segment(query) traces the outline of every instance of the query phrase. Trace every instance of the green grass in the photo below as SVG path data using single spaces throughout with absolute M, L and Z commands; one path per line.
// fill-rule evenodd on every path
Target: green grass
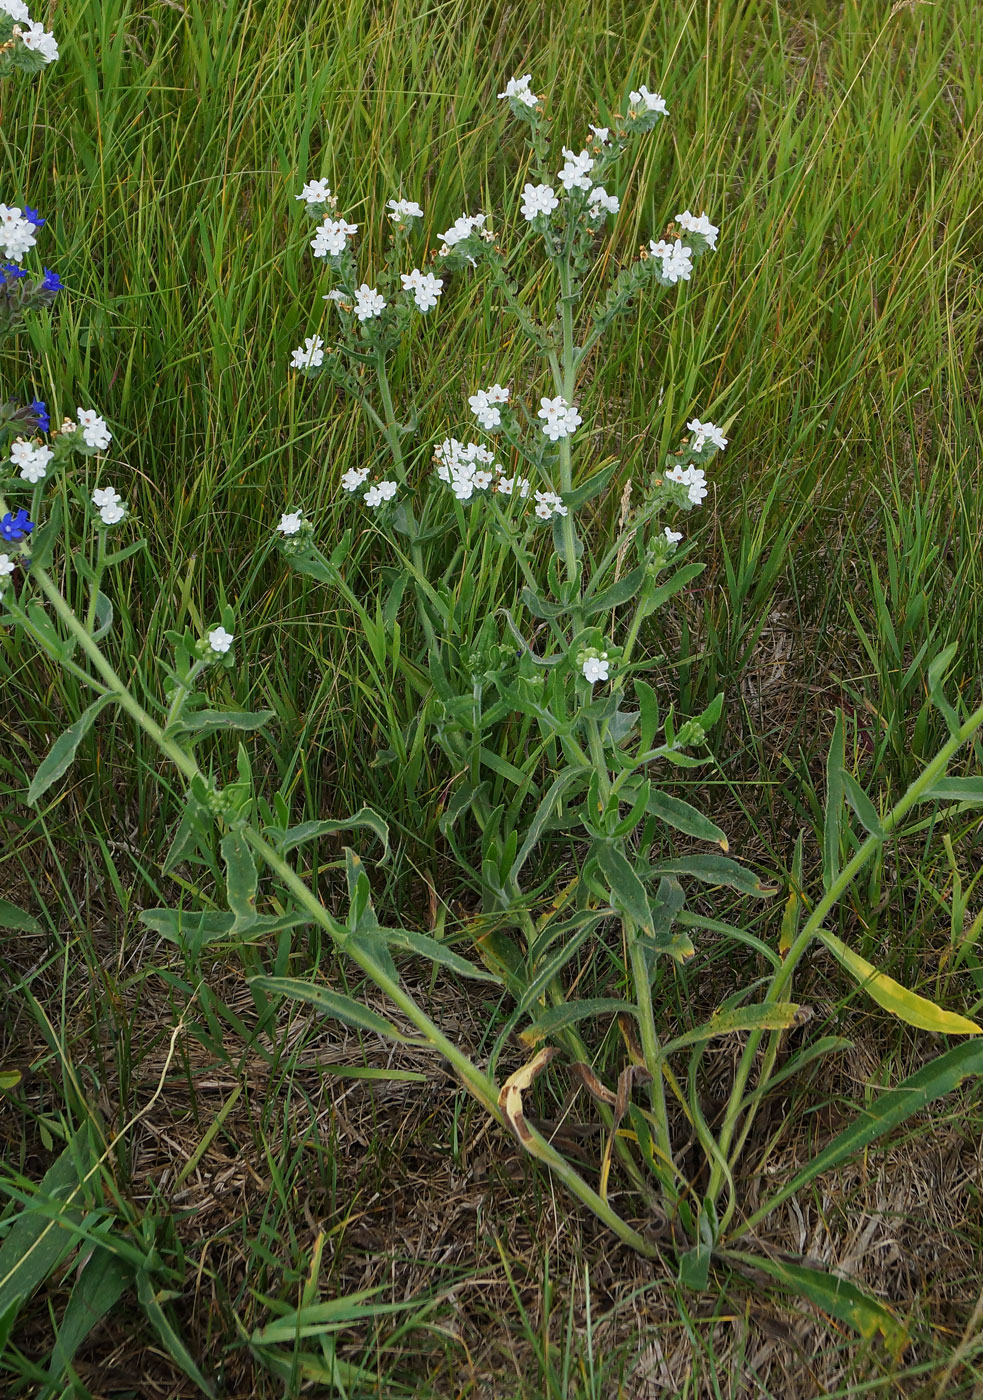
M 646 639 L 659 693 L 693 714 L 724 688 L 726 716 L 712 737 L 718 765 L 695 785 L 743 857 L 785 878 L 800 829 L 812 871 L 821 856 L 824 759 L 837 705 L 848 710 L 848 752 L 867 790 L 895 799 L 941 739 L 925 688 L 925 664 L 950 640 L 960 643 L 953 683 L 973 701 L 983 661 L 979 500 L 983 36 L 973 0 L 937 5 L 729 0 L 687 7 L 574 1 L 550 8 L 488 0 L 140 4 L 71 0 L 54 16 L 63 58 L 43 76 L 0 93 L 0 197 L 51 215 L 40 245 L 69 293 L 0 357 L 3 395 L 48 398 L 53 417 L 93 402 L 116 434 L 106 474 L 134 505 L 151 544 L 115 592 L 125 672 L 156 690 L 165 628 L 210 622 L 223 598 L 237 606 L 239 666 L 216 683 L 222 699 L 276 711 L 254 763 L 306 813 L 337 817 L 370 802 L 390 817 L 398 847 L 377 897 L 415 927 L 437 915 L 453 929 L 474 910 L 437 833 L 452 774 L 430 739 L 420 695 L 374 662 L 339 600 L 287 571 L 268 543 L 281 509 L 301 501 L 329 545 L 351 519 L 337 488 L 342 471 L 381 449 L 349 402 L 286 373 L 289 351 L 327 317 L 295 194 L 304 178 L 325 174 L 360 233 L 360 268 L 381 258 L 384 201 L 397 191 L 422 202 L 433 230 L 480 207 L 510 236 L 524 175 L 522 140 L 494 97 L 511 74 L 528 72 L 575 148 L 599 104 L 644 81 L 666 94 L 671 117 L 624 176 L 610 256 L 621 263 L 681 208 L 706 209 L 723 232 L 676 304 L 654 300 L 596 354 L 581 408 L 597 454 L 622 463 L 590 527 L 610 531 L 625 481 L 651 472 L 693 411 L 730 424 L 704 513 L 686 518 L 708 570 Z M 329 1298 L 378 1281 L 387 1225 L 351 1226 L 392 1177 L 405 1198 L 414 1179 L 390 1147 L 403 1115 L 434 1147 L 415 1169 L 454 1199 L 451 1166 L 470 1171 L 481 1117 L 448 1090 L 429 1126 L 391 1107 L 346 1125 L 315 1063 L 326 1055 L 323 1029 L 278 1020 L 267 1040 L 250 1044 L 251 1003 L 234 960 L 195 967 L 148 940 L 136 914 L 176 892 L 158 873 L 180 798 L 126 721 L 104 717 L 63 787 L 32 812 L 22 802 L 29 777 L 60 727 L 86 704 L 78 686 L 0 634 L 0 824 L 7 895 L 43 917 L 45 938 L 9 939 L 2 958 L 12 1015 L 3 1056 L 36 1072 L 3 1107 L 9 1171 L 35 1183 L 81 1128 L 89 1167 L 121 1135 L 85 1190 L 98 1227 L 142 1258 L 180 1341 L 169 1343 L 131 1283 L 124 1306 L 136 1354 L 164 1353 L 162 1384 L 189 1385 L 176 1349 L 217 1370 L 229 1395 L 284 1393 L 248 1339 L 280 1309 L 302 1307 L 322 1227 L 329 1237 L 310 1296 Z M 516 1395 L 602 1395 L 650 1338 L 692 1366 L 685 1394 L 729 1394 L 731 1356 L 760 1347 L 762 1313 L 739 1280 L 721 1281 L 720 1320 L 660 1278 L 637 1337 L 627 1323 L 629 1287 L 583 1296 L 583 1260 L 595 1275 L 606 1244 L 530 1179 L 498 1182 L 480 1226 L 458 1216 L 457 1270 L 395 1265 L 383 1303 L 411 1296 L 414 1312 L 365 1320 L 339 1350 L 391 1393 L 480 1394 L 463 1373 L 514 1373 L 481 1351 L 489 1328 L 511 1338 Z M 951 902 L 979 865 L 977 826 L 967 818 L 949 856 L 934 828 L 890 851 L 841 910 L 839 933 L 901 980 L 967 1012 L 983 999 L 976 953 L 954 960 Z M 524 388 L 525 355 L 475 283 L 457 276 L 393 381 L 398 410 L 419 406 L 413 469 L 423 478 L 434 439 L 462 430 L 464 394 L 494 378 Z M 907 1297 L 920 1342 L 895 1386 L 868 1349 L 823 1334 L 816 1347 L 840 1366 L 837 1394 L 933 1394 L 971 1319 L 979 1231 L 953 1249 L 952 1298 L 928 1283 Z M 912 1042 L 871 1017 L 821 962 L 808 989 L 830 1030 L 854 1022 L 887 1062 L 910 1063 Z M 55 1326 L 42 1302 L 1 1363 L 14 1394 L 36 1394 Z M 228 1163 L 243 1160 L 231 1204 L 194 1220 L 174 1183 L 235 1089 L 240 1093 L 191 1174 L 198 1209 Z M 712 947 L 698 977 L 665 988 L 669 1021 L 732 990 L 735 969 Z M 390 560 L 384 538 L 356 526 L 351 571 L 372 592 Z M 502 602 L 489 557 L 472 560 L 475 622 Z M 946 1394 L 969 1393 L 982 1367 L 974 1323 Z M 779 915 L 717 906 L 707 911 L 775 940 Z M 506 1322 L 459 1302 L 486 1279 Z M 555 1220 L 569 1226 L 562 1263 L 542 1263 Z M 340 880 L 329 849 L 311 872 L 326 893 Z M 98 1356 L 64 1394 L 98 1393 Z M 825 1090 L 832 1105 L 864 1090 L 848 1074 Z M 462 1012 L 462 1035 L 480 1043 L 485 1008 Z M 59 1320 L 73 1281 L 59 1276 L 47 1298 Z M 595 1350 L 584 1342 L 591 1309 L 606 1322 Z M 805 1104 L 788 1127 L 806 1136 L 817 1105 Z M 162 1084 L 145 1126 L 126 1130 Z M 185 1022 L 162 1080 L 174 1022 Z

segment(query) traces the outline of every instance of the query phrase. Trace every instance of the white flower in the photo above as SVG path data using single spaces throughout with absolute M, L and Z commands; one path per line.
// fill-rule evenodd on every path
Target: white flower
M 557 176 L 560 182 L 568 192 L 575 188 L 583 190 L 589 190 L 591 184 L 589 173 L 594 165 L 594 160 L 585 148 L 578 155 L 568 148 L 562 147 L 562 153 L 565 159 L 565 164 Z
M 23 439 L 18 439 L 11 447 L 11 458 L 20 468 L 20 479 L 35 485 L 46 476 L 47 466 L 54 454 L 52 450 L 46 446 L 30 444 Z
M 691 466 L 684 468 L 677 465 L 666 472 L 666 479 L 684 485 L 688 488 L 688 495 L 690 502 L 694 505 L 699 505 L 708 493 L 705 481 L 705 474 L 702 469 Z
M 538 216 L 542 215 L 547 217 L 559 206 L 559 201 L 555 194 L 553 187 L 547 184 L 535 185 L 528 183 L 524 187 L 521 211 L 527 221 L 531 221 Z
M 30 18 L 27 6 L 24 0 L 0 0 L 0 12 L 6 13 L 16 22 L 30 22 Z
M 493 474 L 486 470 L 479 470 L 474 473 L 473 480 L 473 485 L 476 490 L 485 490 L 491 485 L 493 478 Z
M 673 285 L 680 280 L 689 281 L 693 267 L 691 258 L 692 249 L 682 244 L 681 239 L 676 239 L 674 243 L 669 243 L 664 240 L 659 242 L 651 241 L 649 247 L 652 255 L 662 260 L 662 275 Z
M 390 199 L 387 203 L 387 207 L 390 211 L 389 216 L 394 223 L 400 223 L 413 218 L 423 218 L 423 211 L 419 204 L 415 202 L 401 199 Z
M 293 536 L 300 532 L 303 522 L 303 514 L 301 510 L 296 512 L 283 513 L 279 524 L 276 531 L 286 537 Z
M 495 462 L 493 453 L 481 445 L 473 442 L 463 443 L 454 438 L 448 438 L 435 446 L 434 459 L 437 464 L 436 473 L 439 480 L 450 486 L 456 497 L 463 502 L 469 501 L 476 490 L 485 490 L 491 485 L 495 472 L 501 472 L 501 467 Z
M 97 509 L 102 510 L 105 506 L 121 503 L 122 499 L 118 493 L 111 487 L 97 488 L 92 495 L 92 503 Z
M 325 343 L 320 336 L 316 335 L 312 337 L 305 337 L 304 347 L 298 347 L 292 352 L 291 367 L 299 369 L 308 368 L 317 368 L 323 363 L 324 357 L 323 347 Z
M 486 390 L 479 390 L 468 398 L 469 406 L 483 428 L 490 432 L 501 425 L 501 414 L 497 405 L 508 402 L 509 391 L 496 383 Z
M 535 511 L 536 516 L 541 519 L 550 519 L 553 515 L 564 516 L 568 515 L 568 509 L 562 502 L 561 498 L 553 492 L 547 491 L 535 491 L 536 504 Z
M 363 283 L 355 293 L 355 314 L 359 321 L 363 323 L 367 320 L 381 315 L 386 306 L 386 302 L 378 291 Z
M 77 411 L 78 424 L 83 430 L 83 440 L 87 445 L 100 451 L 104 451 L 109 446 L 112 436 L 104 419 L 93 409 L 85 410 L 78 406 Z
M 5 553 L 0 553 L 0 586 L 2 586 L 2 581 L 13 574 L 15 567 L 15 562 L 10 556 Z M 2 0 L 0 0 L 0 8 L 2 8 Z
M 704 211 L 698 217 L 691 214 L 688 209 L 681 213 L 676 215 L 675 221 L 684 231 L 697 233 L 706 238 L 709 248 L 715 249 L 719 228 L 710 222 Z
M 5 257 L 20 264 L 25 253 L 36 244 L 35 229 L 31 222 L 23 216 L 21 208 L 0 203 L 0 247 Z
M 728 440 L 717 426 L 711 422 L 701 423 L 699 419 L 695 418 L 686 427 L 694 434 L 693 451 L 701 451 L 707 440 L 711 441 L 721 452 L 727 447 Z
M 608 127 L 599 127 L 589 123 L 589 129 L 600 144 L 606 144 L 609 142 L 610 132 Z
M 668 543 L 673 544 L 677 543 L 682 540 L 683 536 L 681 532 L 672 531 L 667 525 L 664 529 L 664 535 Z
M 512 478 L 503 476 L 499 477 L 496 486 L 497 491 L 505 496 L 515 494 L 524 499 L 529 496 L 531 485 L 529 480 L 518 475 Z
M 369 473 L 369 467 L 364 467 L 356 469 L 351 469 L 345 472 L 341 479 L 341 485 L 344 490 L 348 492 L 354 492 L 358 490 L 367 478 Z
M 438 299 L 442 293 L 443 279 L 436 278 L 433 274 L 425 273 L 418 269 L 414 269 L 408 274 L 401 274 L 401 280 L 404 290 L 412 291 L 414 299 L 419 310 L 424 313 L 436 305 Z
M 338 257 L 344 252 L 347 245 L 347 239 L 357 232 L 358 226 L 345 221 L 326 218 L 320 226 L 310 244 L 315 257 Z
M 609 664 L 606 651 L 597 656 L 592 656 L 585 659 L 582 664 L 582 674 L 591 686 L 599 681 L 607 681 L 609 677 Z
M 332 193 L 326 179 L 315 179 L 304 184 L 301 193 L 295 196 L 296 199 L 304 200 L 308 205 L 315 205 L 332 203 Z
M 371 508 L 376 508 L 385 502 L 394 498 L 397 491 L 397 485 L 395 481 L 383 480 L 369 487 L 364 496 L 364 503 Z
M 539 100 L 537 96 L 531 92 L 529 85 L 531 81 L 531 74 L 527 74 L 520 77 L 514 77 L 508 80 L 505 91 L 497 95 L 499 100 L 512 98 L 530 108 L 536 106 Z
M 544 421 L 542 432 L 552 441 L 572 435 L 583 420 L 574 407 L 568 405 L 561 395 L 552 399 L 541 397 L 541 407 L 537 414 Z
M 480 213 L 473 216 L 463 215 L 458 218 L 451 227 L 439 236 L 444 247 L 440 250 L 443 254 L 444 248 L 449 249 L 471 236 L 475 231 L 483 228 L 487 216 Z
M 334 289 L 323 295 L 322 299 L 331 301 L 339 305 L 347 303 L 348 299 L 347 294 L 342 290 L 338 289 Z
M 58 47 L 53 32 L 45 31 L 42 24 L 37 22 L 31 22 L 27 29 L 22 29 L 20 36 L 24 47 L 39 54 L 47 65 L 58 59 L 59 55 Z
M 603 186 L 595 186 L 590 193 L 588 201 L 588 208 L 590 216 L 595 219 L 600 219 L 606 214 L 618 214 L 620 207 L 620 200 L 616 195 L 608 195 Z
M 650 92 L 645 85 L 641 85 L 638 91 L 629 92 L 629 102 L 636 107 L 641 107 L 650 112 L 657 112 L 663 115 L 667 115 L 668 111 L 665 101 L 660 94 Z
M 217 654 L 224 654 L 228 652 L 234 639 L 234 634 L 229 633 L 222 625 L 208 633 L 208 642 L 212 651 Z
M 99 512 L 103 524 L 109 526 L 116 524 L 123 520 L 126 514 L 125 506 L 119 501 L 105 503 L 100 509 Z

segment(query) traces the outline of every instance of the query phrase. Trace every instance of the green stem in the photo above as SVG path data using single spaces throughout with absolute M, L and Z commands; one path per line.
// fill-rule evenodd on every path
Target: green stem
M 635 994 L 639 1011 L 639 1030 L 645 1063 L 651 1077 L 649 1088 L 650 1102 L 654 1121 L 656 1146 L 665 1168 L 662 1183 L 668 1199 L 674 1204 L 678 1198 L 675 1181 L 676 1172 L 673 1157 L 662 1067 L 662 1056 L 655 1024 L 651 995 L 651 987 L 644 949 L 639 945 L 634 924 L 628 916 L 622 918 L 623 929 L 631 960 Z
M 97 528 L 97 551 L 94 569 L 94 579 L 91 585 L 91 592 L 86 616 L 85 627 L 89 633 L 93 633 L 96 615 L 100 584 L 103 571 L 106 551 L 106 536 L 107 532 L 105 528 Z

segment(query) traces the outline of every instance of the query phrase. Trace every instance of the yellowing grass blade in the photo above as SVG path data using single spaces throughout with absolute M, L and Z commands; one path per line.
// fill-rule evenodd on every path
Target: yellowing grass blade
M 983 1033 L 983 1028 L 965 1017 L 945 1010 L 929 999 L 912 992 L 876 968 L 829 931 L 820 929 L 817 935 L 842 965 L 881 1007 L 912 1026 L 944 1034 L 977 1035 Z

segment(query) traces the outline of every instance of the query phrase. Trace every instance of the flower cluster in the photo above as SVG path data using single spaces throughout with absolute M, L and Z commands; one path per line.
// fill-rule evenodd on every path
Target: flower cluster
M 391 480 L 383 479 L 374 482 L 366 487 L 362 496 L 363 503 L 374 510 L 396 498 L 398 483 Z M 369 474 L 369 467 L 350 469 L 343 474 L 341 481 L 343 490 L 353 495 L 361 491 L 367 481 Z
M 541 397 L 541 407 L 536 415 L 544 420 L 542 432 L 552 441 L 571 436 L 582 422 L 582 418 L 575 408 L 567 403 L 561 395 L 552 399 L 545 397 Z
M 48 466 L 54 455 L 53 449 L 44 445 L 20 436 L 10 446 L 10 464 L 18 470 L 21 479 L 34 486 L 46 476 Z
M 469 407 L 483 429 L 490 432 L 501 426 L 501 412 L 499 405 L 508 403 L 510 391 L 496 383 L 485 389 L 480 389 L 468 398 Z
M 121 522 L 125 519 L 127 512 L 126 506 L 119 495 L 112 487 L 96 488 L 91 498 L 93 504 L 99 512 L 101 521 L 104 526 L 112 526 Z
M 310 242 L 315 258 L 336 258 L 341 256 L 347 248 L 348 239 L 357 233 L 358 225 L 349 223 L 343 219 L 336 219 L 326 216 Z
M 535 108 L 539 101 L 538 97 L 530 91 L 531 74 L 527 74 L 520 77 L 514 77 L 507 82 L 505 91 L 497 95 L 499 100 L 508 99 L 513 103 L 530 109 Z
M 4 257 L 15 263 L 21 263 L 26 252 L 36 244 L 36 230 L 44 225 L 45 220 L 29 207 L 9 206 L 0 202 L 0 250 Z
M 59 56 L 58 46 L 53 32 L 45 30 L 43 24 L 32 20 L 24 0 L 0 0 L 0 76 L 8 63 L 29 72 L 35 72 L 57 60 Z
M 390 220 L 397 226 L 405 224 L 408 219 L 423 218 L 423 210 L 417 202 L 393 198 L 386 202 Z
M 324 341 L 318 334 L 305 338 L 304 345 L 293 350 L 291 357 L 291 367 L 299 370 L 319 368 L 322 364 L 324 359 Z
M 653 258 L 662 259 L 661 277 L 673 285 L 681 280 L 689 282 L 693 269 L 692 248 L 683 244 L 678 238 L 671 242 L 650 240 L 649 251 Z
M 593 168 L 594 160 L 585 148 L 578 154 L 563 146 L 562 151 L 566 163 L 558 173 L 558 179 L 568 193 L 574 189 L 589 190 L 592 184 L 589 173 Z
M 408 274 L 401 274 L 400 279 L 404 290 L 411 292 L 417 307 L 422 314 L 435 306 L 442 293 L 443 279 L 436 277 L 432 274 L 423 272 L 419 269 L 414 269 Z

